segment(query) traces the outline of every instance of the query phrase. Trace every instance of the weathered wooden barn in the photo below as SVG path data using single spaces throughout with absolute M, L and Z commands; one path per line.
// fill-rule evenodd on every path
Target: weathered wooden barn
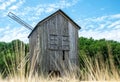
M 64 67 L 65 68 L 69 69 L 69 63 L 76 65 L 78 64 L 78 56 L 77 47 L 78 35 L 78 31 L 80 28 L 80 26 L 75 23 L 72 19 L 61 10 L 59 10 L 57 11 L 51 15 L 39 22 L 36 26 L 32 31 L 28 37 L 29 38 L 30 50 L 31 65 L 34 67 L 35 65 L 35 70 L 36 72 L 49 73 L 53 71 L 58 72 L 60 72 L 61 75 Z M 37 62 L 32 62 L 32 60 L 34 60 Z

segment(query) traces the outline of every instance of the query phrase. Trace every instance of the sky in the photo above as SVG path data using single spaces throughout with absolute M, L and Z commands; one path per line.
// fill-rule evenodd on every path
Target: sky
M 12 12 L 20 18 L 26 22 L 34 28 L 38 22 L 45 18 L 59 9 L 63 10 L 66 14 L 78 24 L 81 28 L 79 31 L 79 37 L 83 37 L 97 39 L 102 39 L 104 38 L 108 40 L 112 40 L 120 42 L 120 0 L 0 0 L 0 41 L 9 42 L 16 39 L 19 39 L 24 42 L 27 43 L 29 42 L 28 37 L 31 31 L 18 23 L 7 16 L 8 12 Z

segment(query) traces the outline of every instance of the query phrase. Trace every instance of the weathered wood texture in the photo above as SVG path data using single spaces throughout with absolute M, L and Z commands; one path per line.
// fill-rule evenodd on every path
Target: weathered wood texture
M 43 72 L 49 73 L 51 71 L 60 71 L 62 74 L 63 68 L 62 70 L 62 65 L 63 65 L 67 68 L 69 68 L 69 62 L 71 62 L 73 64 L 77 65 L 78 61 L 77 47 L 78 31 L 78 30 L 73 23 L 62 14 L 59 12 L 58 12 L 42 22 L 43 23 L 38 23 L 37 27 L 36 28 L 29 37 L 31 61 L 33 60 L 31 59 L 35 60 L 34 57 L 34 55 L 37 59 L 35 65 L 35 70 L 39 72 L 43 71 L 41 72 L 45 73 Z M 32 64 L 31 65 L 32 67 Z

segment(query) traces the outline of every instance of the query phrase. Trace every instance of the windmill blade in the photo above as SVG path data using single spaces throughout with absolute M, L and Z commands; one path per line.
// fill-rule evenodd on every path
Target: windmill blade
M 30 30 L 33 30 L 33 27 L 28 24 L 24 21 L 11 12 L 10 13 L 9 11 L 8 16 L 17 22 L 25 27 Z

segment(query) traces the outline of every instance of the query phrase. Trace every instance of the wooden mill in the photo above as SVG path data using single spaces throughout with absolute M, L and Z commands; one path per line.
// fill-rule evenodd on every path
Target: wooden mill
M 41 73 L 48 74 L 52 72 L 58 72 L 59 74 L 63 74 L 63 70 L 66 69 L 70 70 L 70 66 L 74 65 L 78 65 L 78 56 L 77 47 L 78 35 L 78 31 L 81 27 L 75 23 L 72 19 L 61 10 L 59 10 L 57 11 L 51 15 L 39 22 L 28 36 L 29 40 L 30 49 L 30 53 L 31 67 L 35 67 L 34 71 L 37 72 Z M 70 64 L 72 65 L 69 65 Z
M 69 68 L 69 61 L 72 64 L 77 65 L 78 63 L 77 43 L 78 39 L 78 31 L 80 28 L 80 26 L 79 26 L 69 17 L 61 10 L 59 10 L 57 11 L 51 15 L 39 22 L 36 26 L 32 31 L 29 36 L 30 52 L 31 57 L 32 59 L 35 54 L 36 56 L 36 62 L 35 67 L 36 71 L 42 71 L 44 74 L 44 72 L 49 73 L 53 71 L 62 73 L 63 69 L 62 69 L 62 65 L 64 65 L 63 67 L 68 68 Z

